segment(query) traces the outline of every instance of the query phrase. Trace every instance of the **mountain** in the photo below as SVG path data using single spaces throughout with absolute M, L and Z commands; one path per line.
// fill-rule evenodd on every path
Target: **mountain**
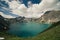
M 29 22 L 33 22 L 42 23 L 54 23 L 60 21 L 60 11 L 50 10 L 52 11 L 48 11 L 43 14 L 40 18 L 29 18 L 18 16 L 20 17 L 12 18 L 8 18 L 8 21 L 11 23 L 16 23 L 27 22 L 25 23 Z
M 20 16 L 19 17 L 13 18 L 4 18 L 7 20 L 11 23 L 26 23 L 31 22 L 35 22 L 39 19 L 35 18 L 27 18 L 23 16 L 24 17 Z
M 51 11 L 44 12 L 46 13 L 39 18 L 38 19 L 37 21 L 44 23 L 52 23 L 60 21 L 60 11 L 53 10 Z
M 0 31 L 3 30 L 7 30 L 9 25 L 9 22 L 5 20 L 5 18 L 0 15 Z
M 18 23 L 27 22 L 25 23 L 29 22 L 33 22 L 44 23 L 54 23 L 60 21 L 60 11 L 58 10 L 50 10 L 52 11 L 47 11 L 39 18 L 28 18 L 20 16 L 15 18 L 5 18 L 7 22 L 8 21 L 11 23 Z
M 4 18 L 10 22 L 10 24 L 13 23 L 20 23 L 24 22 L 25 17 L 24 17 L 18 16 L 20 17 L 12 18 Z

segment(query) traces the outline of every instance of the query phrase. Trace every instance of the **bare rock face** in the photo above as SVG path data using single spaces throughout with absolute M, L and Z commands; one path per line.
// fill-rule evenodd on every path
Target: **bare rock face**
M 60 21 L 60 11 L 49 11 L 45 12 L 45 14 L 41 16 L 38 20 L 39 21 L 43 23 L 54 23 Z

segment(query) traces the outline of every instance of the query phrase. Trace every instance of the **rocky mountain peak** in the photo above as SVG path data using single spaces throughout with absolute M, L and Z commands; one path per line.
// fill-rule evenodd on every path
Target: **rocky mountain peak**
M 60 11 L 56 11 L 52 10 L 54 11 L 49 11 L 45 12 L 45 14 L 41 16 L 38 20 L 40 20 L 40 22 L 51 23 L 60 21 Z

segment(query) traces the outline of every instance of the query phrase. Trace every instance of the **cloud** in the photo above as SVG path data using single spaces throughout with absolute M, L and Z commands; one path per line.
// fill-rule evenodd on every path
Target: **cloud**
M 30 0 L 28 3 L 28 8 L 23 4 L 20 3 L 20 4 L 16 1 L 8 2 L 8 3 L 13 14 L 19 15 L 20 16 L 24 16 L 30 18 L 38 18 L 46 12 L 44 11 L 51 10 L 60 10 L 60 4 L 59 0 L 43 0 L 38 4 L 32 4 Z M 9 17 L 11 17 L 10 15 Z
M 43 10 L 43 9 L 46 10 L 50 9 L 51 10 L 56 8 L 54 7 L 60 6 L 56 4 L 59 3 L 59 0 L 42 0 L 42 1 L 39 5 L 40 8 L 38 9 Z
M 1 12 L 0 11 L 0 15 L 1 15 L 6 18 L 16 18 L 10 15 L 7 15 Z

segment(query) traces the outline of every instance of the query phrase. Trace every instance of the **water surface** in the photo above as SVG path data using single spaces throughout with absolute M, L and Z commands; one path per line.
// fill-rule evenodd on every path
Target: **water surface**
M 34 36 L 37 35 L 45 30 L 50 27 L 50 24 L 43 24 L 32 22 L 28 22 L 30 23 L 18 23 L 12 24 L 10 25 L 10 29 L 8 30 L 9 34 L 10 34 L 22 37 Z

